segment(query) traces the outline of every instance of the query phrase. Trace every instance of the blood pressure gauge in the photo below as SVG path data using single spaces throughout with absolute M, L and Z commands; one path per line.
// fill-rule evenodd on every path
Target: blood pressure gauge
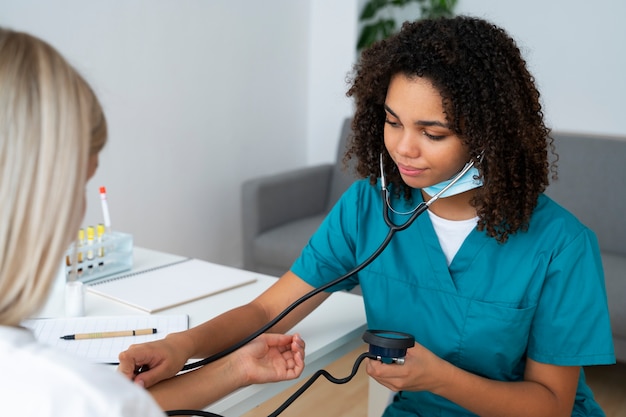
M 387 364 L 403 364 L 407 349 L 414 346 L 415 340 L 413 336 L 406 333 L 384 330 L 367 330 L 362 337 L 364 341 L 370 345 L 368 352 L 375 356 L 377 360 Z

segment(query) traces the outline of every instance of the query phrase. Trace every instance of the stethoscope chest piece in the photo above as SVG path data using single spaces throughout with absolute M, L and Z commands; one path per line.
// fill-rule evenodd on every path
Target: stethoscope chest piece
M 411 335 L 406 333 L 384 330 L 367 330 L 362 337 L 364 341 L 370 345 L 368 352 L 377 357 L 375 358 L 384 363 L 389 364 L 394 363 L 399 364 L 403 364 L 407 349 L 414 346 L 415 342 L 415 338 Z

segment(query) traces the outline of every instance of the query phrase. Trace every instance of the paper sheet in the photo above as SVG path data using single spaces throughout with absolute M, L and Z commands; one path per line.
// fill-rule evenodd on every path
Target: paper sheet
M 22 325 L 32 330 L 37 340 L 42 343 L 97 363 L 117 363 L 119 353 L 127 349 L 131 344 L 147 342 L 164 338 L 167 334 L 188 329 L 188 315 L 131 315 L 129 316 L 105 316 L 70 318 L 40 319 L 32 319 L 24 321 Z M 115 337 L 79 340 L 61 340 L 61 336 L 79 333 L 86 333 L 143 329 L 156 327 L 157 333 L 148 335 Z

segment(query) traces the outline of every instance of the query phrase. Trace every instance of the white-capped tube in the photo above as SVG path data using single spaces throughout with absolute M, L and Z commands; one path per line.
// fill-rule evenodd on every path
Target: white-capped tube
M 66 283 L 65 292 L 65 310 L 66 316 L 71 317 L 80 317 L 85 315 L 85 311 L 84 290 L 83 283 L 78 281 L 70 281 Z

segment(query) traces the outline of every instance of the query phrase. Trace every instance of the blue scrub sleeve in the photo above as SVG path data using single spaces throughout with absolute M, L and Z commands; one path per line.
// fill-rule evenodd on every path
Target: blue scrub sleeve
M 581 232 L 551 261 L 531 328 L 528 347 L 528 356 L 538 362 L 564 366 L 578 366 L 613 363 L 615 362 L 602 264 L 597 241 L 593 232 L 584 227 Z
M 316 288 L 342 276 L 354 268 L 355 264 L 355 237 L 350 233 L 355 233 L 358 229 L 358 225 L 356 213 L 361 187 L 368 184 L 362 184 L 362 181 L 356 181 L 343 195 L 327 216 L 293 265 L 291 271 L 303 280 Z M 327 291 L 349 290 L 358 284 L 358 279 L 354 276 L 332 287 Z

